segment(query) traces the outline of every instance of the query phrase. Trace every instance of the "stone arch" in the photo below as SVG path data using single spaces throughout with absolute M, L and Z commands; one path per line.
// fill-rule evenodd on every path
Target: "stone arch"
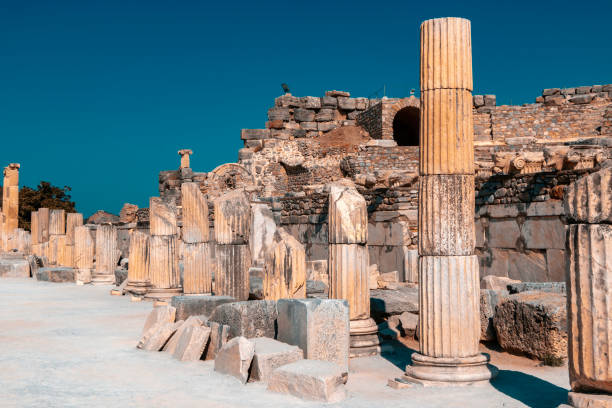
M 216 191 L 220 192 L 253 186 L 255 182 L 253 175 L 244 166 L 233 163 L 227 163 L 219 166 L 210 172 L 208 179 L 209 191 Z
M 399 146 L 419 146 L 419 136 L 420 116 L 419 101 L 417 98 L 411 97 L 403 99 L 399 102 L 391 106 L 393 114 L 392 131 L 393 138 Z

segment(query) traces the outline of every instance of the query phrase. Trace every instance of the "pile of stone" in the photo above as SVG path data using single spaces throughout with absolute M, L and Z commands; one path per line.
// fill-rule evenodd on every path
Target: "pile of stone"
M 173 298 L 172 306 L 156 306 L 147 318 L 137 347 L 142 350 L 167 352 L 180 361 L 214 360 L 214 371 L 235 377 L 243 384 L 250 382 L 264 382 L 271 391 L 291 394 L 304 399 L 334 402 L 343 399 L 346 393 L 344 386 L 347 380 L 350 339 L 349 330 L 349 310 L 347 302 L 342 300 L 294 299 L 238 301 L 226 296 L 193 297 L 181 296 Z
M 543 103 L 552 106 L 556 106 L 568 103 L 577 104 L 587 104 L 599 101 L 609 101 L 612 97 L 612 84 L 603 85 L 583 86 L 572 88 L 551 88 L 542 90 L 542 95 L 536 98 L 536 103 Z

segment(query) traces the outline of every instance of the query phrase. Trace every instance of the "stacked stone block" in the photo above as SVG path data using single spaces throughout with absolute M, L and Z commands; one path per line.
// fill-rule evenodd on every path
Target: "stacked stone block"
M 216 269 L 214 295 L 226 295 L 242 301 L 249 299 L 249 277 L 248 273 L 251 263 L 251 258 L 248 240 L 250 233 L 251 210 L 249 200 L 244 191 L 240 190 L 235 190 L 227 193 L 218 198 L 214 204 L 215 223 L 214 228 L 216 247 Z
M 478 352 L 480 334 L 478 258 L 474 254 L 474 162 L 472 104 L 472 82 L 470 21 L 459 18 L 442 18 L 425 21 L 421 26 L 421 101 L 419 207 L 419 303 L 420 310 L 419 339 L 419 352 L 412 355 L 412 366 L 407 366 L 405 380 L 424 384 L 433 382 L 468 383 L 491 379 L 493 370 L 486 368 L 488 358 Z
M 182 291 L 180 277 L 180 273 L 178 259 L 178 239 L 177 210 L 173 205 L 158 197 L 152 197 L 150 200 L 150 228 L 149 257 L 149 272 L 151 287 L 147 290 L 146 298 L 165 300 L 177 295 Z
M 119 259 L 119 251 L 117 247 L 117 232 L 116 227 L 110 224 L 99 224 L 96 230 L 95 247 L 95 268 L 92 274 L 92 283 L 98 285 L 114 283 L 115 279 L 114 273 Z
M 608 168 L 580 179 L 567 188 L 564 205 L 566 215 L 570 222 L 566 244 L 567 275 L 568 333 L 569 370 L 571 389 L 568 402 L 575 407 L 612 407 L 612 330 L 612 237 L 612 207 L 610 203 L 612 187 L 612 168 Z
M 212 278 L 209 236 L 208 202 L 200 190 L 198 183 L 188 182 L 181 185 L 183 224 L 182 229 L 183 247 L 183 263 L 184 267 L 183 290 L 185 294 L 212 294 Z
M 350 350 L 350 356 L 355 357 L 377 354 L 380 350 L 376 324 L 370 316 L 369 274 L 368 272 L 369 260 L 367 244 L 368 219 L 365 199 L 354 188 L 345 186 L 332 184 L 330 188 L 329 207 L 329 297 L 336 299 L 345 299 L 349 302 L 351 343 Z

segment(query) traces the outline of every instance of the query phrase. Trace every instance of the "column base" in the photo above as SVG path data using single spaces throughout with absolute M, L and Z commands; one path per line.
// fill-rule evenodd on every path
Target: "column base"
M 350 358 L 371 356 L 380 354 L 381 350 L 379 337 L 377 336 L 378 327 L 372 318 L 366 318 L 368 319 L 352 320 L 350 322 L 350 343 L 349 356 Z
M 135 295 L 142 296 L 146 294 L 149 290 L 150 286 L 150 282 L 146 281 L 128 281 L 127 285 L 125 287 L 125 291 Z
M 156 300 L 160 301 L 169 302 L 173 296 L 181 295 L 182 291 L 182 288 L 162 288 L 160 289 L 156 288 L 152 288 L 147 291 L 144 297 L 145 299 L 152 300 Z
M 92 274 L 91 283 L 91 284 L 96 285 L 110 285 L 115 283 L 115 276 L 113 275 L 101 274 Z
M 568 392 L 568 402 L 571 407 L 576 408 L 612 408 L 612 395 L 608 394 L 593 394 L 573 392 Z
M 412 365 L 406 367 L 406 374 L 402 377 L 394 380 L 397 384 L 389 384 L 395 388 L 400 388 L 418 386 L 459 386 L 474 385 L 487 382 L 496 377 L 498 372 L 497 368 L 489 364 L 489 356 L 481 354 L 472 357 L 460 358 L 438 358 L 426 356 L 416 353 L 412 355 Z

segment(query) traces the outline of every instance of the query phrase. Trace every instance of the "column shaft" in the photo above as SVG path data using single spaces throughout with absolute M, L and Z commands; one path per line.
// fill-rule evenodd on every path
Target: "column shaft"
M 202 242 L 198 243 L 184 243 L 183 246 L 183 290 L 185 294 L 208 294 L 212 293 L 212 283 L 210 245 L 208 242 Z
M 144 295 L 150 283 L 149 274 L 149 235 L 140 231 L 135 230 L 131 232 L 130 239 L 128 274 L 128 282 L 126 286 L 126 290 L 139 295 Z

